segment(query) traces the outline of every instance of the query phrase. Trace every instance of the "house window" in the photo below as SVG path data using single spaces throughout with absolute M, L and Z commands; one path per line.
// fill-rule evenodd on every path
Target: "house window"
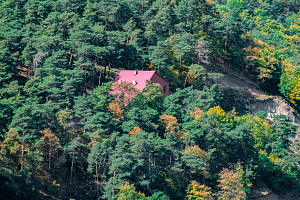
M 166 93 L 166 86 L 164 86 L 163 89 L 163 93 Z

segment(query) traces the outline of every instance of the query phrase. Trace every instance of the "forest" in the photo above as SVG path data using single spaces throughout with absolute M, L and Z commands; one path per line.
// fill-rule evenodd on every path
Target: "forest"
M 264 111 L 253 114 L 243 112 L 233 107 L 224 106 L 224 94 L 216 81 L 222 75 L 211 70 L 219 66 L 239 71 L 258 84 L 266 93 L 283 96 L 295 110 L 300 110 L 300 0 L 86 0 L 0 0 L 0 199 L 6 200 L 59 199 L 115 199 L 119 200 L 136 199 L 155 200 L 248 199 L 253 185 L 262 180 L 271 190 L 280 194 L 300 188 L 300 137 L 299 126 L 284 115 L 269 116 Z M 122 83 L 120 94 L 109 94 L 114 77 L 121 70 L 153 70 L 169 81 L 171 94 L 164 99 L 160 85 L 149 83 L 141 94 L 128 83 Z M 126 91 L 136 95 L 133 99 L 126 99 Z

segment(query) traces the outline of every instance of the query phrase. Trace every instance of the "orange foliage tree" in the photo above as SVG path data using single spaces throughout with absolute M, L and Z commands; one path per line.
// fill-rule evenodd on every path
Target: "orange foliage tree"
M 50 129 L 46 129 L 41 131 L 41 132 L 43 135 L 41 138 L 41 143 L 38 145 L 40 150 L 42 151 L 42 155 L 47 163 L 48 163 L 48 171 L 50 172 L 52 164 L 57 164 L 58 155 L 60 150 L 62 150 L 62 146 L 60 145 L 60 141 L 58 137 L 54 134 L 52 132 Z
M 165 130 L 165 136 L 171 133 L 175 135 L 176 137 L 180 138 L 181 134 L 180 136 L 180 128 L 176 117 L 169 115 L 168 115 L 165 114 L 160 116 L 160 121 L 164 123 L 166 127 Z

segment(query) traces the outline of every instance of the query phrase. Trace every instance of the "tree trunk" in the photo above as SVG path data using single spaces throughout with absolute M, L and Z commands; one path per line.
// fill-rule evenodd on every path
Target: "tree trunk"
M 110 63 L 109 61 L 108 72 L 108 79 L 110 82 Z
M 97 187 L 96 185 L 97 191 L 97 199 L 99 199 L 99 185 L 98 172 L 98 166 L 96 162 L 96 177 Z
M 21 170 L 23 170 L 24 162 L 24 155 L 25 147 L 25 143 L 23 140 L 22 145 L 22 157 L 21 166 Z M 23 133 L 23 138 L 25 135 L 23 131 Z
M 71 56 L 69 62 L 69 67 L 71 64 L 73 55 L 72 54 L 71 52 Z
M 50 164 L 51 156 L 51 148 L 49 151 L 49 155 L 48 168 L 50 174 L 50 168 L 51 168 Z
M 226 34 L 225 45 L 225 53 L 227 50 L 226 51 L 227 46 L 227 42 L 228 36 Z
M 102 71 L 102 67 L 100 66 L 99 80 L 99 85 L 101 85 Z
M 186 83 L 189 75 L 190 73 L 189 71 L 186 76 L 184 84 L 184 89 L 186 87 Z
M 107 66 L 105 66 L 104 69 L 104 81 L 106 76 L 107 70 Z
M 93 69 L 93 75 L 92 84 L 92 88 L 94 88 L 95 74 L 95 69 Z
M 98 176 L 98 166 L 96 162 L 96 175 L 97 185 L 99 183 Z
M 114 169 L 114 174 L 113 185 L 114 183 L 116 174 Z M 114 196 L 114 188 L 112 188 L 112 193 Z
M 75 150 L 74 148 L 72 158 L 71 168 L 70 181 L 70 185 L 72 182 L 72 178 L 73 172 L 74 160 Z
M 26 143 L 22 142 L 22 157 L 21 166 L 21 170 L 23 170 L 24 160 L 24 148 L 25 144 Z
M 85 92 L 87 88 L 87 79 L 86 66 L 84 67 L 85 79 Z

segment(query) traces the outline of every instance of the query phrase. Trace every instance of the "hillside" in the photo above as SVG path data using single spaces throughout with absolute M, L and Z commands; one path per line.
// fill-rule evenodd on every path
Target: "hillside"
M 225 67 L 219 64 L 214 67 L 208 68 L 211 72 L 223 74 L 217 81 L 220 85 L 220 90 L 224 92 L 223 107 L 231 109 L 235 107 L 239 113 L 244 113 L 248 112 L 252 114 L 256 114 L 257 112 L 262 111 L 268 113 L 268 116 L 281 115 L 287 116 L 292 119 L 292 122 L 298 124 L 300 123 L 300 116 L 298 111 L 294 106 L 281 96 L 278 94 L 273 94 L 269 92 L 262 89 L 257 82 L 250 79 L 242 73 L 228 67 Z
M 300 182 L 300 134 L 299 130 L 300 90 L 300 66 L 298 62 L 300 54 L 300 2 L 291 0 L 215 0 L 118 0 L 0 0 L 0 199 L 8 200 L 57 199 L 118 199 L 178 200 L 185 199 L 248 199 L 260 184 L 270 192 L 269 196 L 299 195 L 296 191 Z M 160 84 L 147 84 L 142 93 L 134 88 L 132 83 L 122 82 L 115 83 L 118 93 L 111 94 L 112 81 L 119 70 L 135 70 L 154 71 L 170 83 L 170 95 L 164 98 Z
M 269 117 L 268 119 L 272 120 L 271 116 L 278 115 L 283 115 L 287 116 L 292 119 L 292 123 L 300 127 L 300 121 L 299 112 L 289 103 L 282 97 L 278 95 L 271 94 L 261 89 L 259 85 L 254 81 L 250 79 L 240 72 L 238 72 L 223 65 L 219 64 L 213 68 L 207 69 L 213 72 L 222 74 L 222 77 L 217 80 L 220 85 L 220 90 L 224 92 L 224 99 L 222 103 L 223 107 L 232 109 L 234 107 L 240 113 L 248 112 L 254 114 L 260 111 L 263 111 L 267 113 Z M 279 194 L 273 191 L 263 182 L 259 181 L 251 188 L 251 192 L 249 195 L 249 199 L 254 200 L 272 200 L 276 199 L 281 200 L 295 200 L 300 198 L 299 189 L 292 192 L 283 193 Z

